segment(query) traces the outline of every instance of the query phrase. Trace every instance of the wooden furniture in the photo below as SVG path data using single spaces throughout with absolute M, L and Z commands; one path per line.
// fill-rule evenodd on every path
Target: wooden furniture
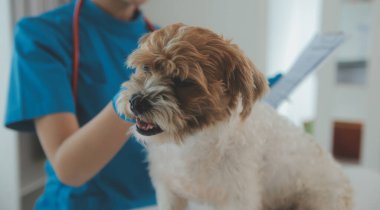
M 339 160 L 353 162 L 358 163 L 360 159 L 361 146 L 362 140 L 362 124 L 358 123 L 346 122 L 335 122 L 334 125 L 333 143 L 332 148 L 332 152 L 335 158 Z

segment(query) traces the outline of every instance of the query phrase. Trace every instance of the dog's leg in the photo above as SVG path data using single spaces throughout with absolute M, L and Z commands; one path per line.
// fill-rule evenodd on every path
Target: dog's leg
M 158 205 L 158 209 L 161 210 L 187 210 L 188 202 L 187 200 L 171 192 L 166 188 L 162 186 L 158 187 L 159 186 L 155 186 L 156 190 L 157 199 Z
M 327 194 L 316 194 L 305 197 L 301 200 L 298 203 L 296 210 L 327 210 L 352 210 L 353 208 L 351 196 L 350 194 L 345 195 L 338 197 L 334 194 L 330 194 L 326 193 Z
M 260 196 L 258 192 L 257 193 L 251 194 L 247 194 L 242 197 L 235 198 L 228 201 L 227 202 L 215 207 L 215 209 L 220 210 L 263 210 L 261 197 Z
M 215 209 L 220 210 L 262 210 L 261 204 L 259 203 L 252 203 L 251 201 L 249 202 L 239 202 L 229 203 L 225 205 L 219 207 L 215 207 Z

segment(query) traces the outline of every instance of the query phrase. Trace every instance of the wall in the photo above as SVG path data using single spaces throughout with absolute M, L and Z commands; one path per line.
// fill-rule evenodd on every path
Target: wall
M 379 130 L 380 113 L 379 109 L 380 105 L 380 96 L 379 92 L 380 88 L 380 59 L 380 24 L 380 1 L 375 1 L 374 6 L 373 18 L 371 24 L 373 30 L 371 35 L 371 39 L 370 55 L 369 59 L 370 63 L 369 70 L 369 77 L 368 82 L 369 94 L 368 103 L 365 108 L 368 109 L 368 114 L 366 118 L 366 123 L 364 137 L 364 143 L 362 148 L 363 156 L 363 165 L 367 167 L 375 169 L 380 172 L 380 128 Z
M 274 74 L 280 72 L 286 72 L 302 50 L 319 30 L 319 23 L 321 15 L 321 0 L 270 0 L 268 5 L 269 11 L 269 24 L 268 41 L 267 60 L 268 74 Z M 300 125 L 305 121 L 314 119 L 316 111 L 316 79 L 313 74 L 297 88 L 290 97 L 289 102 L 285 103 L 280 107 L 279 111 L 291 119 L 295 123 Z
M 359 1 L 357 2 L 347 2 L 341 5 L 341 14 L 338 18 L 339 23 L 339 27 L 345 34 L 347 38 L 341 47 L 337 51 L 337 62 L 368 61 L 370 53 L 369 50 L 369 41 L 371 29 L 371 21 L 373 18 L 372 14 L 374 14 L 372 2 Z M 363 122 L 368 114 L 368 110 L 367 107 L 369 94 L 368 93 L 368 69 L 364 68 L 362 72 L 356 73 L 363 75 L 364 79 L 363 84 L 339 84 L 335 83 L 334 87 L 336 92 L 335 96 L 332 102 L 333 108 L 333 117 L 338 120 L 342 120 Z M 338 73 L 334 72 L 334 79 L 335 81 Z M 352 101 L 352 98 L 356 98 L 355 102 Z M 340 74 L 344 74 L 343 70 Z
M 71 1 L 72 0 L 13 0 L 9 2 L 11 2 L 12 12 L 12 22 L 14 23 L 21 18 L 25 16 L 30 16 L 39 14 L 43 11 L 46 11 L 54 8 L 63 3 Z
M 2 126 L 0 126 L 0 167 L 1 171 L 0 176 L 0 209 L 5 210 L 15 210 L 19 209 L 18 184 L 18 160 L 16 155 L 17 147 L 16 135 L 11 131 L 6 129 Z M 10 10 L 10 0 L 0 1 L 0 24 L 1 28 L 0 33 L 0 67 L 2 68 L 0 72 L 0 119 L 3 123 L 5 107 L 5 103 L 7 95 L 6 93 L 8 88 L 9 69 L 10 61 L 11 43 Z

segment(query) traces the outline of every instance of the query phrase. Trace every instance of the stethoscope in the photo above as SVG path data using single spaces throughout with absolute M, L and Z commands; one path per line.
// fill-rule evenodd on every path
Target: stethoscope
M 80 42 L 79 37 L 79 19 L 80 11 L 82 7 L 83 3 L 83 0 L 77 0 L 75 6 L 74 10 L 72 28 L 73 26 L 73 64 L 72 68 L 73 70 L 72 75 L 72 79 L 71 83 L 72 87 L 72 92 L 74 100 L 75 101 L 77 101 L 77 89 L 78 85 L 79 67 L 80 50 L 79 49 Z M 144 16 L 144 21 L 148 30 L 151 32 L 155 30 L 155 26 L 145 17 Z

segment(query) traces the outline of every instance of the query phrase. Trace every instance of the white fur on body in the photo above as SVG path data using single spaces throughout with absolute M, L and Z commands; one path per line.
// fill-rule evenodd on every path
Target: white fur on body
M 159 210 L 185 210 L 189 200 L 207 204 L 218 210 L 275 210 L 279 209 L 316 210 L 347 210 L 351 209 L 350 199 L 351 191 L 348 181 L 343 175 L 339 167 L 334 161 L 329 154 L 322 150 L 311 137 L 279 115 L 270 106 L 257 102 L 250 116 L 242 123 L 236 111 L 227 122 L 223 122 L 186 137 L 181 145 L 168 140 L 164 133 L 150 137 L 142 136 L 135 131 L 135 135 L 146 145 L 149 154 L 150 174 L 157 192 Z

